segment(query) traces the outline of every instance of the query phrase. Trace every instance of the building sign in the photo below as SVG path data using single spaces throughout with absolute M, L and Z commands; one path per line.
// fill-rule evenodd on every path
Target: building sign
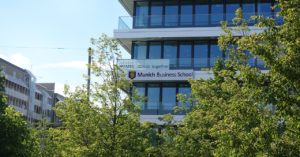
M 194 78 L 194 74 L 193 70 L 163 70 L 165 71 L 157 70 L 130 70 L 132 71 L 128 71 L 127 78 L 129 80 L 143 80 L 147 81 L 156 80 L 187 80 L 190 78 Z
M 151 70 L 149 69 L 158 70 L 168 70 L 169 68 L 170 62 L 169 64 L 169 59 L 156 59 L 138 60 L 131 59 L 129 60 L 118 60 L 118 64 L 124 71 L 133 70 Z

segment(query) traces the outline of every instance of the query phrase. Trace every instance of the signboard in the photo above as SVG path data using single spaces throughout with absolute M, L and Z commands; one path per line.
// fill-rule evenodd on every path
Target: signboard
M 169 59 L 156 59 L 138 60 L 131 59 L 129 60 L 118 60 L 118 64 L 124 71 L 133 70 L 151 70 L 149 69 L 158 70 L 168 70 L 169 68 L 170 62 L 169 64 Z
M 193 70 L 163 70 L 165 71 L 157 70 L 130 70 L 129 72 L 128 70 L 127 79 L 130 80 L 143 80 L 147 81 L 158 80 L 187 80 L 194 77 L 194 73 Z

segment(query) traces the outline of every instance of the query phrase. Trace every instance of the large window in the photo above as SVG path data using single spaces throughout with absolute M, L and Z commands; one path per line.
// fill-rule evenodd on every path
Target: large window
M 133 53 L 133 58 L 136 59 L 146 59 L 147 47 L 147 42 L 134 42 L 133 45 L 134 49 L 133 47 L 134 50 Z
M 149 59 L 160 59 L 161 57 L 161 42 L 150 42 L 149 45 Z
M 223 1 L 221 0 L 212 0 L 211 9 L 211 24 L 214 25 L 220 25 L 220 21 L 223 21 Z
M 205 26 L 209 25 L 209 0 L 198 0 L 196 1 L 195 12 L 195 25 L 198 26 L 204 25 Z
M 194 48 L 194 68 L 196 69 L 207 68 L 208 66 L 208 43 L 204 41 L 203 42 L 199 41 L 195 41 Z
M 160 99 L 160 85 L 158 84 L 148 84 L 148 90 L 147 94 L 148 92 L 147 99 L 148 97 L 147 104 L 147 109 L 150 110 L 155 110 L 159 109 Z
M 186 1 L 182 1 L 181 6 L 180 24 L 183 26 L 188 26 L 193 25 L 193 1 L 189 0 L 184 0 Z
M 136 2 L 135 14 L 136 14 L 134 21 L 134 26 L 137 27 L 147 27 L 148 25 L 148 2 Z
M 182 100 L 187 102 L 188 103 L 183 103 L 179 101 L 178 105 L 179 107 L 183 107 L 183 106 L 187 108 L 188 109 L 192 108 L 191 107 L 191 104 L 188 102 L 190 97 L 191 88 L 190 88 L 189 84 L 179 84 L 178 93 L 181 94 L 188 96 L 185 98 L 187 99 Z
M 164 2 L 166 3 L 165 10 L 165 26 L 177 26 L 178 24 L 178 2 L 176 1 L 166 1 L 168 2 Z
M 174 83 L 163 83 L 162 88 L 162 109 L 165 110 L 173 110 L 173 109 L 176 105 L 176 84 Z
M 272 5 L 272 1 L 270 0 L 258 0 L 258 5 L 257 3 L 258 7 L 258 15 L 260 15 L 264 17 L 272 17 L 272 11 L 271 7 Z
M 235 12 L 239 7 L 240 9 L 240 5 L 239 0 L 227 0 L 226 3 L 227 1 L 226 8 L 226 20 L 227 20 L 229 25 L 232 25 L 233 24 L 232 20 L 233 20 L 234 17 L 235 19 Z
M 151 26 L 155 27 L 162 26 L 163 14 L 163 2 L 153 1 L 155 2 L 151 2 L 151 11 L 150 22 Z
M 134 84 L 133 88 L 136 89 L 140 97 L 143 97 L 141 98 L 145 97 L 145 84 L 143 83 L 138 83 Z M 145 103 L 143 102 L 140 103 L 141 107 L 141 110 L 144 110 L 145 108 Z
M 191 66 L 192 60 L 192 42 L 180 42 L 179 59 L 179 68 L 191 68 L 192 64 Z
M 171 68 L 176 68 L 177 62 L 177 42 L 175 41 L 165 41 L 164 44 L 164 51 L 163 56 L 164 54 L 163 58 L 166 59 L 170 59 L 170 68 L 173 69 Z
M 219 45 L 218 47 L 217 43 L 211 43 L 210 46 L 210 66 L 214 66 L 216 61 L 217 61 L 218 58 L 223 59 L 223 54 L 221 50 L 220 52 Z
M 251 21 L 251 16 L 256 15 L 254 14 L 255 12 L 255 2 L 254 4 L 252 0 L 243 0 L 242 9 L 244 16 L 245 20 L 250 20 L 252 24 L 253 23 L 255 22 Z

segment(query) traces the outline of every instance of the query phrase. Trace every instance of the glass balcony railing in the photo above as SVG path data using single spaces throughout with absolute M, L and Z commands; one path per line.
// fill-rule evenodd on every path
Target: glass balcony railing
M 178 102 L 145 102 L 141 105 L 143 105 L 141 109 L 141 114 L 144 115 L 161 115 L 170 113 L 174 115 L 185 115 L 186 113 L 191 111 L 191 105 L 189 104 L 185 104 Z M 174 108 L 177 106 L 180 107 L 185 107 L 185 109 L 180 108 L 176 113 Z M 146 106 L 148 107 L 145 107 Z
M 208 14 L 186 15 L 155 15 L 147 16 L 149 15 L 141 16 L 125 16 L 119 17 L 119 24 L 118 29 L 121 30 L 126 30 L 142 28 L 159 28 L 182 27 L 208 27 L 221 26 L 220 22 L 223 21 L 228 21 L 228 25 L 231 26 L 233 25 L 232 18 L 236 17 L 235 13 L 228 13 L 226 14 Z M 253 20 L 251 20 L 251 16 L 259 15 L 265 17 L 273 17 L 278 24 L 282 24 L 284 20 L 280 17 L 276 17 L 274 12 L 264 12 L 262 13 L 244 13 L 244 18 L 249 21 L 249 25 L 253 25 L 257 22 Z
M 217 57 L 213 58 L 195 58 L 165 59 L 144 59 L 140 60 L 134 59 L 124 59 L 118 60 L 118 65 L 124 70 L 169 70 L 184 69 L 205 70 L 214 67 L 215 62 L 217 61 Z M 253 59 L 249 59 L 248 63 L 250 66 L 258 68 L 264 70 L 262 69 L 267 69 L 263 60 L 257 58 L 257 59 L 251 58 Z

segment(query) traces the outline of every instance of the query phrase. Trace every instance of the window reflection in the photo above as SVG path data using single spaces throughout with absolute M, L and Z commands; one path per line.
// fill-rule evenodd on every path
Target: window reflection
M 160 93 L 160 85 L 158 84 L 148 84 L 148 92 L 147 99 L 148 97 L 147 102 L 147 109 L 151 110 L 152 108 L 152 110 L 155 109 L 159 109 Z
M 233 23 L 232 21 L 235 17 L 235 13 L 238 8 L 240 8 L 239 0 L 232 0 L 228 1 L 225 2 L 227 2 L 226 7 L 226 19 L 229 25 L 232 25 Z
M 163 58 L 166 59 L 170 59 L 170 67 L 171 69 L 176 68 L 177 56 L 177 42 L 175 41 L 165 41 L 164 44 L 164 51 L 163 55 L 164 54 Z
M 173 109 L 176 105 L 176 84 L 174 83 L 163 83 L 162 92 L 162 109 L 165 110 L 173 110 Z
M 166 1 L 165 12 L 165 26 L 177 26 L 178 24 L 178 6 L 177 1 L 168 1 L 167 3 Z
M 135 27 L 147 27 L 148 25 L 148 2 L 136 2 L 135 15 L 136 13 L 134 24 Z
M 139 94 L 141 98 L 145 97 L 145 84 L 143 83 L 137 83 L 132 87 L 137 90 L 138 93 L 136 94 Z M 145 108 L 145 103 L 143 102 L 140 103 L 141 107 L 141 110 L 144 110 Z M 136 103 L 135 100 L 132 102 Z
M 207 63 L 208 65 L 208 46 L 207 42 L 203 42 L 197 41 L 199 42 L 195 42 L 194 49 L 194 68 L 197 69 L 206 68 L 208 67 Z
M 178 94 L 182 94 L 187 96 L 185 100 L 186 101 L 188 102 L 188 100 L 190 97 L 191 88 L 190 88 L 189 84 L 180 84 L 178 90 Z M 185 104 L 181 102 L 179 102 L 178 105 L 179 107 L 183 107 L 183 106 L 187 108 L 188 109 L 192 108 L 191 107 L 191 104 L 189 103 Z
M 180 43 L 179 58 L 179 67 L 182 68 L 191 68 L 191 64 L 192 52 L 192 43 L 190 42 L 182 42 Z
M 218 47 L 217 43 L 212 43 L 210 46 L 210 66 L 214 66 L 216 61 L 217 61 L 218 57 L 221 59 L 224 58 L 222 57 L 223 55 L 222 51 L 220 51 L 219 46 Z
M 195 24 L 196 26 L 207 25 L 209 24 L 209 1 L 207 0 L 198 0 L 196 1 L 195 12 Z
M 192 1 L 182 1 L 181 8 L 180 23 L 182 26 L 186 26 L 193 25 L 193 8 Z
M 221 20 L 222 22 L 223 20 L 223 5 L 222 0 L 212 0 L 211 11 L 211 24 L 215 25 L 219 25 Z
M 244 16 L 245 20 L 249 21 L 247 20 L 250 20 L 251 22 L 249 23 L 254 23 L 253 19 L 252 22 L 251 20 L 251 16 L 254 16 L 255 14 L 255 2 L 254 4 L 251 0 L 247 0 L 244 2 L 243 0 L 242 9 Z
M 150 42 L 149 45 L 149 59 L 160 59 L 161 57 L 161 42 Z
M 163 12 L 163 3 L 161 2 L 152 2 L 151 5 L 151 16 L 150 20 L 151 22 L 150 21 L 151 26 L 162 26 Z
M 271 0 L 258 0 L 258 15 L 260 15 L 264 17 L 272 17 L 272 12 L 271 5 L 272 7 Z
M 147 43 L 145 42 L 135 42 L 134 45 L 133 59 L 146 59 L 147 47 Z

